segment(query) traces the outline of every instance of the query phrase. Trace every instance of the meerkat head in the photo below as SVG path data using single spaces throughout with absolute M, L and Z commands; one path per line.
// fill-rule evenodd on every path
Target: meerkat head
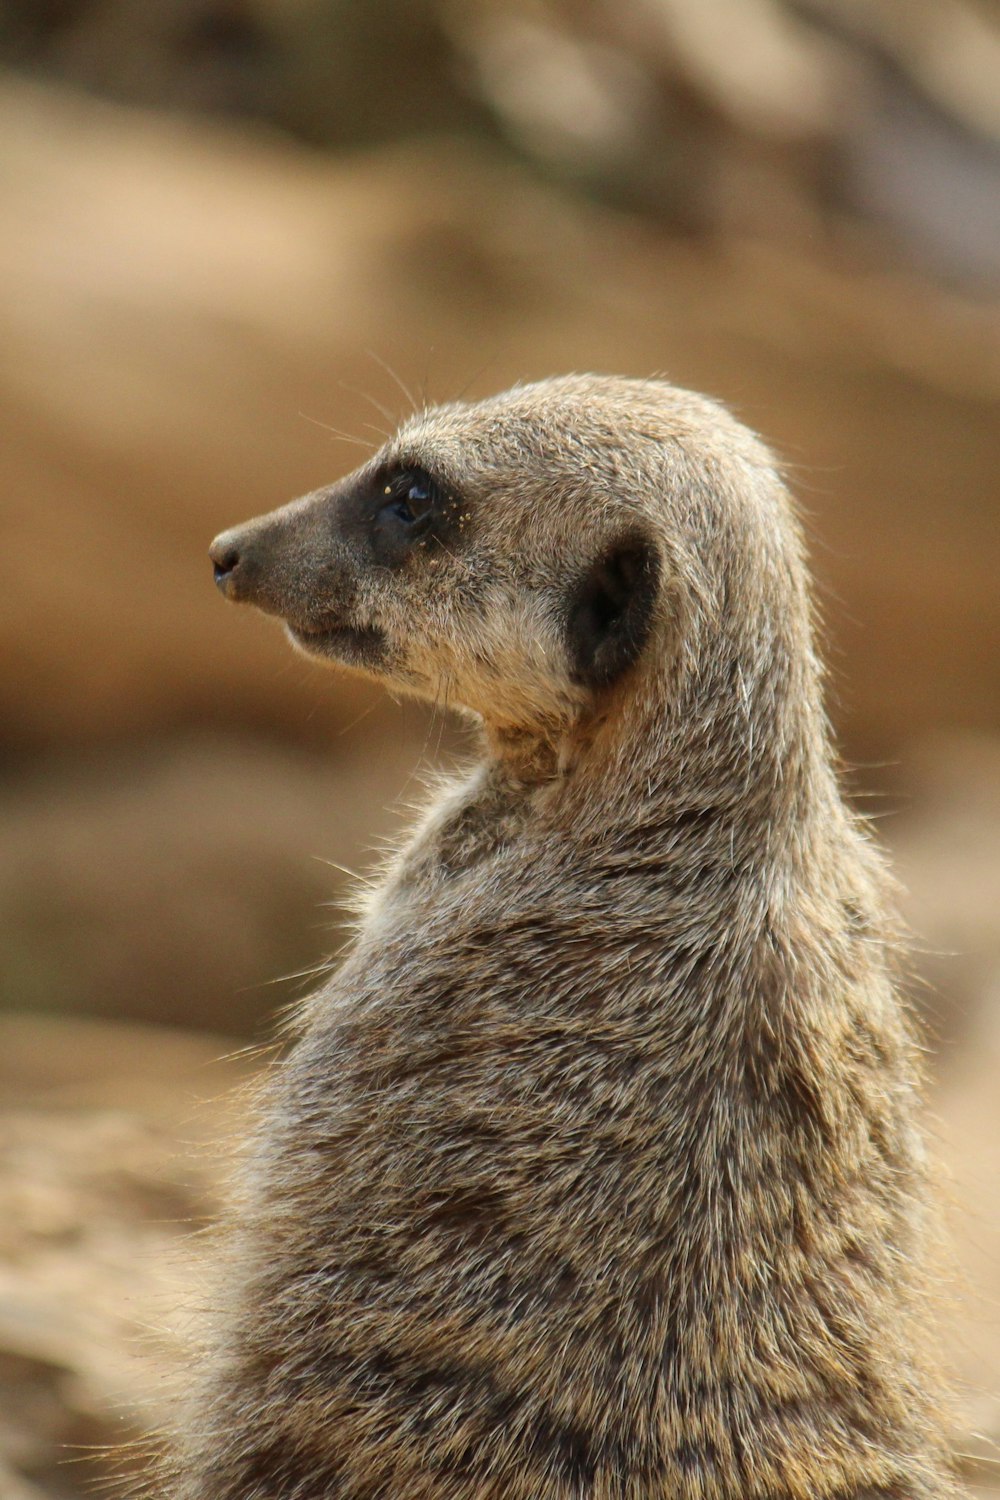
M 363 467 L 339 482 L 219 536 L 210 548 L 217 582 L 227 596 L 283 618 L 293 643 L 307 654 L 376 677 L 391 687 L 471 710 L 502 732 L 558 731 L 649 658 L 663 656 L 676 621 L 679 583 L 697 573 L 697 560 L 686 559 L 680 475 L 690 463 L 692 439 L 720 420 L 752 442 L 718 407 L 658 382 L 592 377 L 566 377 L 520 388 L 481 403 L 448 405 L 416 415 Z

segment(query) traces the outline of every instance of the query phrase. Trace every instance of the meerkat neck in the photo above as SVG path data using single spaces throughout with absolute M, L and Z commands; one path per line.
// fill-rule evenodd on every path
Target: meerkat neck
M 723 665 L 674 696 L 657 681 L 640 685 L 625 704 L 610 699 L 592 719 L 582 721 L 558 742 L 543 749 L 551 775 L 562 773 L 570 810 L 577 786 L 581 816 L 593 811 L 595 783 L 601 786 L 608 828 L 629 828 L 661 818 L 665 826 L 708 816 L 732 825 L 740 841 L 776 837 L 828 819 L 838 803 L 827 729 L 815 684 L 799 685 L 778 681 L 778 669 L 756 678 L 746 673 L 734 713 L 732 685 L 715 679 L 738 675 L 738 669 Z M 543 753 L 537 751 L 535 764 L 543 764 Z
M 562 774 L 567 735 L 552 729 L 494 724 L 484 720 L 482 725 L 483 757 L 496 773 L 515 786 L 519 784 L 529 788 L 556 780 Z

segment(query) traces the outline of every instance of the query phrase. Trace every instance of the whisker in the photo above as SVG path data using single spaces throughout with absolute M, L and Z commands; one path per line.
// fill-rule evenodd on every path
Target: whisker
M 388 374 L 400 390 L 410 406 L 411 414 L 415 414 L 419 409 L 411 391 L 395 370 L 373 350 L 369 349 L 365 353 Z
M 303 412 L 298 412 L 299 417 L 317 426 L 330 433 L 340 440 L 362 447 L 367 451 L 373 451 L 376 445 L 369 441 L 348 433 L 332 425 Z
M 378 705 L 374 701 L 336 734 L 338 738 L 343 737 L 352 731 L 372 714 Z
M 364 389 L 350 384 L 342 380 L 338 380 L 337 385 L 343 390 L 357 396 L 366 401 L 389 423 L 394 430 L 399 421 L 392 411 L 377 400 L 371 393 Z

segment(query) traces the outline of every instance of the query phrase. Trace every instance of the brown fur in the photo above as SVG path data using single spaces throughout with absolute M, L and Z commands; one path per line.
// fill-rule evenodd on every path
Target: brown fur
M 175 1500 L 575 1500 L 907 1500 L 952 1494 L 923 1356 L 922 1249 L 926 1187 L 917 1125 L 914 1044 L 893 984 L 893 938 L 880 859 L 838 793 L 821 701 L 799 534 L 768 452 L 716 404 L 659 383 L 573 376 L 417 415 L 360 474 L 219 540 L 226 590 L 290 620 L 304 646 L 474 713 L 483 723 L 482 761 L 443 791 L 372 897 L 350 954 L 304 1009 L 297 1045 L 265 1082 L 218 1340 L 166 1487 Z M 399 565 L 367 567 L 349 507 L 398 463 L 438 476 L 448 539 L 414 546 Z M 632 548 L 622 596 L 650 592 L 614 670 L 588 675 L 568 634 L 595 563 Z M 600 635 L 612 613 L 604 597 L 589 620 Z

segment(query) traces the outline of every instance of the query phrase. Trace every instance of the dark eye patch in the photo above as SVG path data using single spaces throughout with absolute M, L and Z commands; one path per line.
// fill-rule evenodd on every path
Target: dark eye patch
M 414 466 L 384 471 L 376 477 L 371 504 L 371 540 L 377 563 L 384 566 L 401 566 L 413 552 L 439 545 L 448 545 L 456 528 L 461 506 L 457 498 L 435 477 L 422 468 Z

